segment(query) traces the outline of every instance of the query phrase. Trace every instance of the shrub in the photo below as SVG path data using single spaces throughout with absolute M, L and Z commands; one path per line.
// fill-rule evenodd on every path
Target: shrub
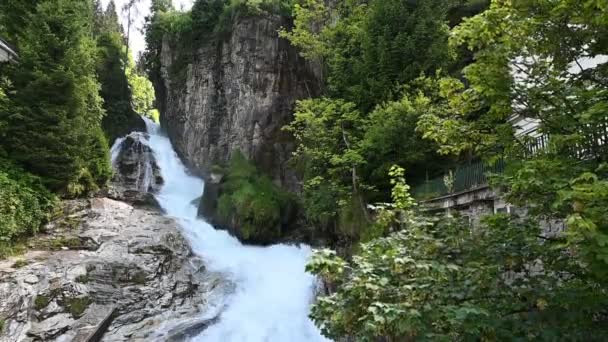
M 47 221 L 56 203 L 56 198 L 42 184 L 39 178 L 28 173 L 17 167 L 5 160 L 0 159 L 0 242 L 8 243 L 13 242 L 16 238 L 29 235 L 36 233 L 42 224 Z
M 218 215 L 223 222 L 234 222 L 241 233 L 243 239 L 258 241 L 272 241 L 281 236 L 281 218 L 290 206 L 291 196 L 274 184 L 270 178 L 258 171 L 254 165 L 250 162 L 239 152 L 235 152 L 228 166 L 218 202 Z

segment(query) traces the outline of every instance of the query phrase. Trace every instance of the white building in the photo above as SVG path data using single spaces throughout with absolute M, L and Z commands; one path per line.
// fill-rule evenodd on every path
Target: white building
M 0 38 L 0 62 L 7 62 L 16 61 L 18 57 L 17 53 L 14 50 L 10 45 Z

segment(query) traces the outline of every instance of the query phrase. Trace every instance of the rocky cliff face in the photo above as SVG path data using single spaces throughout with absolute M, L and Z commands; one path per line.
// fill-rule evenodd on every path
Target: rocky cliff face
M 178 43 L 166 36 L 163 42 L 160 58 L 161 66 L 161 80 L 155 80 L 155 87 L 161 113 L 161 120 L 176 150 L 191 167 L 200 172 L 206 173 L 212 165 L 228 161 L 233 150 L 239 150 L 262 170 L 271 176 L 276 183 L 290 190 L 297 190 L 297 179 L 286 164 L 294 147 L 292 138 L 280 129 L 291 120 L 295 100 L 318 95 L 320 91 L 320 78 L 315 68 L 298 55 L 297 50 L 277 35 L 280 27 L 290 27 L 290 22 L 281 16 L 268 14 L 263 16 L 242 17 L 235 20 L 229 33 L 220 39 L 214 39 L 193 47 L 195 51 L 185 52 Z

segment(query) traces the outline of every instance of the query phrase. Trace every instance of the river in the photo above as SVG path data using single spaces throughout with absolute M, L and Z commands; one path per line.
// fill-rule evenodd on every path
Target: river
M 220 342 L 305 342 L 330 341 L 323 337 L 308 317 L 310 306 L 314 298 L 315 278 L 304 270 L 312 250 L 307 246 L 298 246 L 279 244 L 266 247 L 250 246 L 244 245 L 225 231 L 215 229 L 203 220 L 197 218 L 197 208 L 191 202 L 201 196 L 204 184 L 203 180 L 189 174 L 187 170 L 174 151 L 169 139 L 161 133 L 158 125 L 145 118 L 149 136 L 148 143 L 154 154 L 165 182 L 160 192 L 156 194 L 157 199 L 167 215 L 177 219 L 190 242 L 194 252 L 205 260 L 210 271 L 223 272 L 235 285 L 235 291 L 225 302 L 218 322 L 205 330 L 198 336 L 191 338 L 191 341 Z

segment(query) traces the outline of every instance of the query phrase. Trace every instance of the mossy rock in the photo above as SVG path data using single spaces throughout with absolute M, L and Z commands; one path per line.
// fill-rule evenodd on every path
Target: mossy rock
M 89 297 L 74 297 L 72 298 L 65 298 L 63 301 L 63 305 L 72 316 L 76 319 L 81 317 L 92 302 Z
M 140 270 L 131 275 L 131 281 L 136 284 L 143 285 L 146 283 L 147 279 L 146 273 L 143 271 Z
M 29 264 L 29 261 L 28 261 L 24 259 L 17 259 L 12 266 L 12 268 L 18 269 L 16 268 L 21 268 Z
M 76 282 L 85 284 L 89 282 L 90 281 L 90 277 L 89 277 L 88 273 L 86 274 L 82 274 L 76 277 L 75 280 Z
M 295 201 L 292 195 L 278 187 L 269 177 L 258 170 L 253 163 L 248 160 L 239 152 L 235 151 L 231 159 L 219 184 L 207 184 L 199 212 L 217 227 L 229 231 L 243 242 L 263 245 L 277 242 L 282 238 L 285 228 L 289 226 L 294 216 Z
M 40 294 L 38 295 L 37 295 L 34 301 L 34 306 L 35 310 L 39 311 L 42 310 L 47 307 L 50 303 L 52 299 L 52 297 L 48 295 L 44 295 Z

